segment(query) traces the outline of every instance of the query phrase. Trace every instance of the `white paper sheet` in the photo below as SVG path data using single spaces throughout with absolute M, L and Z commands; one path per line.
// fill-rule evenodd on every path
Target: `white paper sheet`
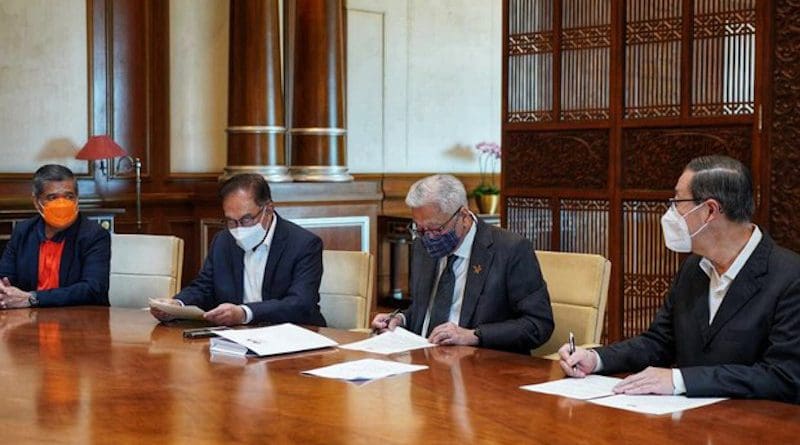
M 367 339 L 339 346 L 343 349 L 356 350 L 381 354 L 391 354 L 435 346 L 425 338 L 409 331 L 401 327 L 397 327 L 392 331 L 388 331 L 379 335 L 371 337 Z
M 550 381 L 544 383 L 521 386 L 521 389 L 537 392 L 561 396 L 576 399 L 585 400 L 614 395 L 613 387 L 623 379 L 596 375 L 590 375 L 584 378 L 566 378 L 558 380 Z
M 317 333 L 290 323 L 285 323 L 279 325 L 250 329 L 221 330 L 217 332 L 218 336 L 239 344 L 259 356 L 264 356 L 282 354 L 336 346 L 337 342 Z M 211 339 L 210 346 L 212 352 L 226 353 L 236 355 L 242 355 L 241 353 L 216 339 Z M 226 346 L 221 348 L 218 346 Z
M 614 396 L 601 398 L 590 400 L 587 402 L 599 405 L 604 406 L 632 411 L 645 414 L 661 415 L 700 407 L 726 400 L 726 398 L 690 398 L 683 396 L 647 395 L 616 395 Z
M 369 359 L 362 359 L 328 366 L 305 371 L 302 373 L 326 378 L 341 379 L 350 381 L 359 380 L 372 380 L 405 373 L 418 371 L 429 368 L 427 366 L 402 363 L 387 360 Z
M 185 306 L 172 304 L 156 299 L 151 298 L 149 301 L 149 306 L 160 310 L 173 316 L 179 319 L 198 320 L 203 320 L 204 311 L 200 307 L 192 305 L 187 305 Z

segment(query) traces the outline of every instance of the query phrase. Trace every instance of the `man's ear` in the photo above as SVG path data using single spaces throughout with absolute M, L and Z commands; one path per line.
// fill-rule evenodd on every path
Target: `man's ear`
M 706 203 L 709 211 L 709 215 L 707 219 L 707 222 L 720 217 L 724 212 L 722 208 L 720 202 L 712 198 L 706 201 Z

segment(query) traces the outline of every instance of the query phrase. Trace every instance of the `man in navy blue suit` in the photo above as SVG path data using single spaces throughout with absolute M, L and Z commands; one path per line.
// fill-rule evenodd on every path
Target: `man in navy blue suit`
M 17 224 L 0 261 L 0 309 L 76 305 L 108 305 L 110 250 L 110 234 L 96 223 L 85 218 L 78 212 L 78 186 L 72 171 L 61 165 L 50 164 L 43 166 L 36 171 L 33 178 L 33 204 L 40 214 Z
M 197 278 L 171 300 L 165 300 L 175 304 L 197 305 L 206 311 L 204 318 L 217 325 L 235 325 L 253 323 L 293 323 L 326 326 L 319 307 L 319 289 L 322 272 L 322 242 L 320 238 L 306 230 L 282 218 L 275 212 L 268 183 L 259 174 L 240 174 L 229 179 L 221 186 L 220 193 L 224 215 L 228 229 L 217 234 L 212 242 L 210 251 Z M 170 320 L 170 315 L 152 308 L 151 313 L 159 320 Z

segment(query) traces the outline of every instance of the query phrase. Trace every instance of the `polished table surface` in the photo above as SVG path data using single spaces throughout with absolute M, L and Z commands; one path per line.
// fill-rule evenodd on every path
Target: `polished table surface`
M 519 390 L 518 386 L 564 377 L 556 362 L 471 347 L 439 347 L 393 356 L 392 360 L 429 365 L 430 369 L 385 379 L 362 385 L 301 375 L 303 370 L 371 356 L 361 352 L 330 349 L 275 358 L 215 361 L 208 353 L 208 339 L 184 340 L 181 334 L 187 324 L 159 325 L 146 311 L 114 308 L 63 308 L 0 311 L 0 442 L 5 443 L 324 443 L 328 444 L 504 443 L 582 444 L 587 443 L 699 443 L 708 444 L 763 443 L 787 444 L 800 442 L 800 407 L 776 402 L 732 400 L 672 415 L 652 416 L 601 407 L 584 402 Z M 319 331 L 343 343 L 361 338 L 365 335 L 323 328 Z

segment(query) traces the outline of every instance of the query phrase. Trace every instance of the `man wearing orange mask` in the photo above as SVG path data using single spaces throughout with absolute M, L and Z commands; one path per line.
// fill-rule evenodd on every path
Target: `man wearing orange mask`
M 16 225 L 11 238 L 0 260 L 0 309 L 78 305 L 108 305 L 110 250 L 110 234 L 96 223 L 81 216 L 78 210 L 78 191 L 77 182 L 72 171 L 63 166 L 51 164 L 38 168 L 33 178 L 33 204 L 40 214 Z

